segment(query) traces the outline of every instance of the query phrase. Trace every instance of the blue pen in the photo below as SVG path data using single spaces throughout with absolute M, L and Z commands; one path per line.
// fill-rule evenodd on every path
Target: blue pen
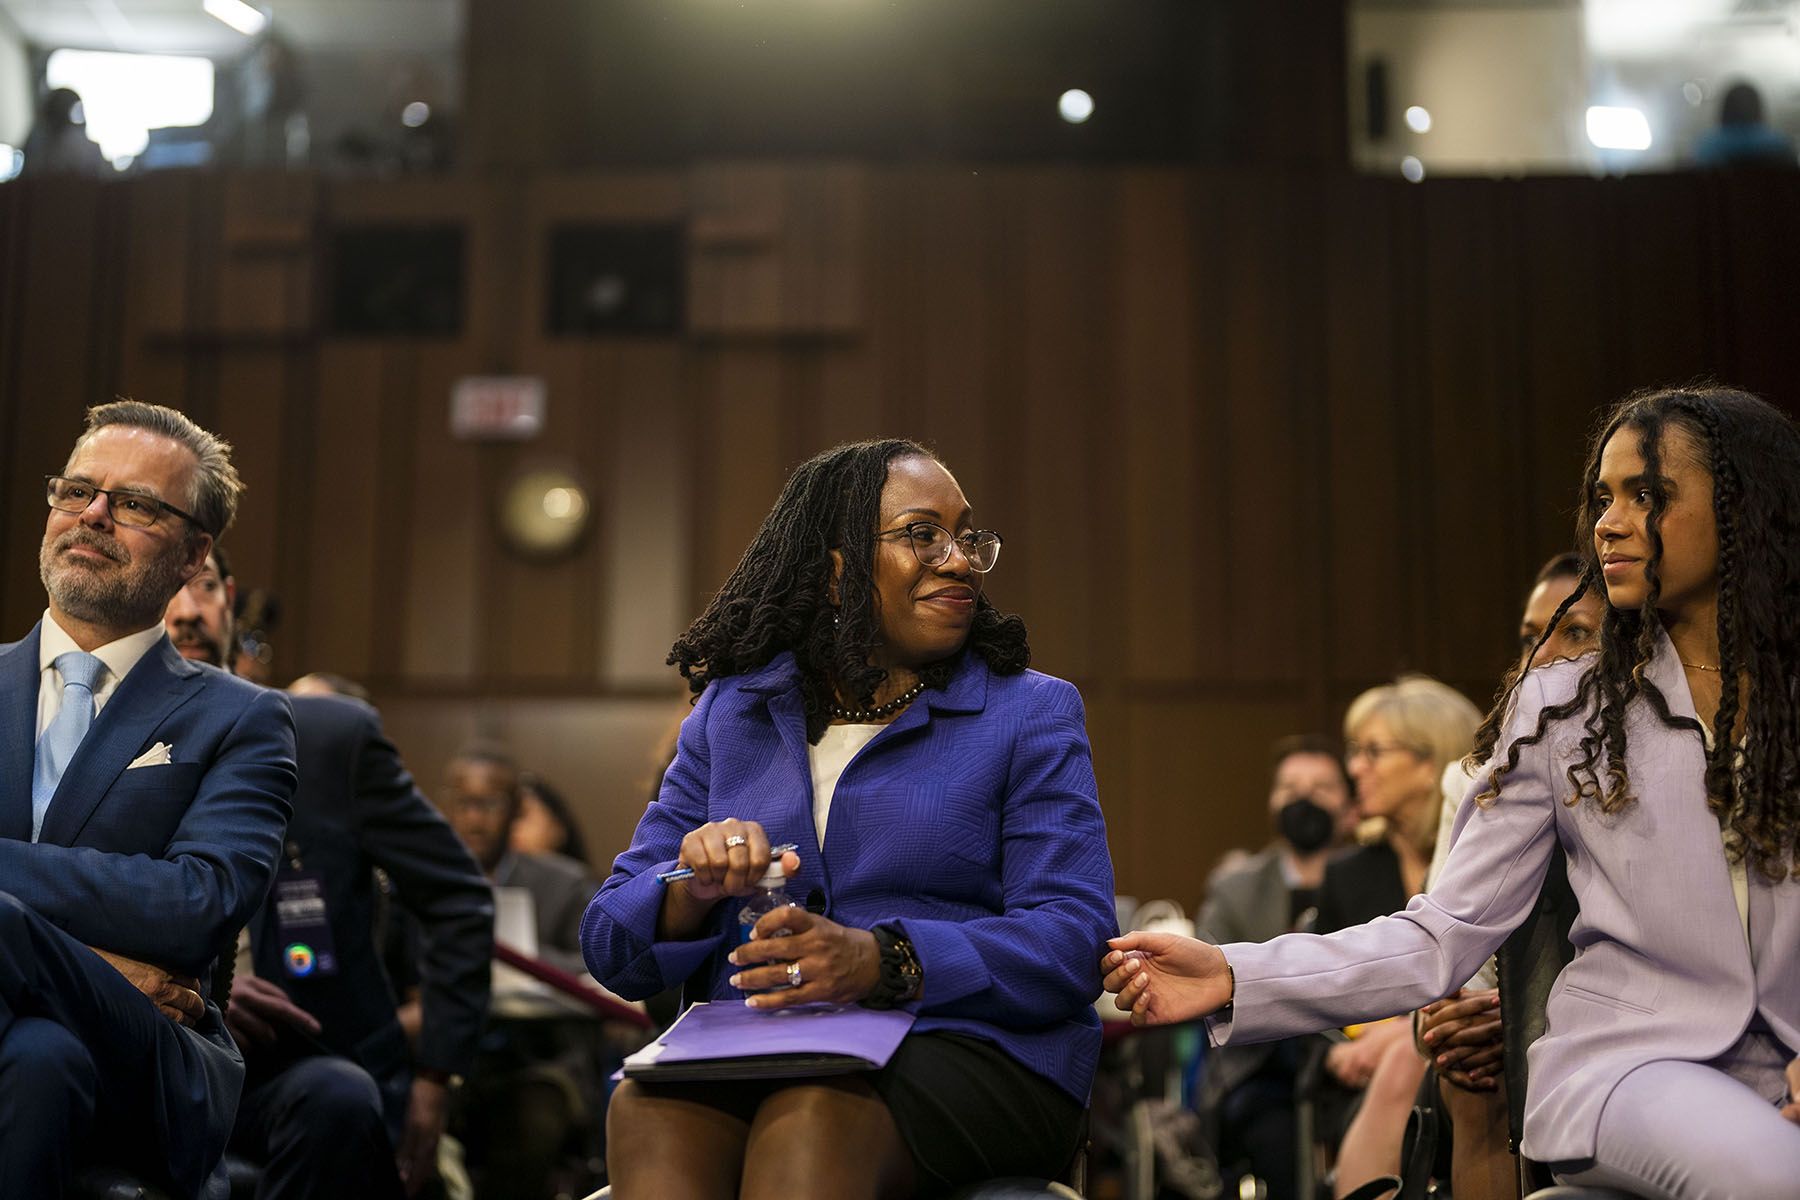
M 675 881 L 691 878 L 694 874 L 693 868 L 688 866 L 682 866 L 665 872 L 659 873 L 656 877 L 659 883 L 667 884 Z M 784 854 L 798 849 L 797 844 L 783 844 L 771 847 L 770 852 L 771 862 Z

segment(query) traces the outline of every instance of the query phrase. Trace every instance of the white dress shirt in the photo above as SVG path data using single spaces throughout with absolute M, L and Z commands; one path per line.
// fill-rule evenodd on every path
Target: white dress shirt
M 40 680 L 35 737 L 39 740 L 62 707 L 63 679 L 54 666 L 55 659 L 65 652 L 82 650 L 72 637 L 60 627 L 46 609 L 41 622 L 40 635 Z M 124 677 L 164 634 L 164 627 L 160 621 L 150 628 L 115 640 L 91 651 L 106 667 L 94 690 L 96 718 Z

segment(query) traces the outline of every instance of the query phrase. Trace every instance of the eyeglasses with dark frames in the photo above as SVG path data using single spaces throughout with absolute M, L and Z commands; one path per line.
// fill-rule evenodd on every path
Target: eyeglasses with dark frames
M 919 521 L 876 533 L 877 538 L 903 537 L 910 546 L 919 562 L 930 569 L 941 566 L 949 559 L 953 546 L 960 548 L 971 570 L 977 573 L 987 573 L 995 564 L 1004 539 L 993 530 L 975 530 L 956 536 L 936 523 Z
M 90 483 L 56 475 L 46 475 L 47 502 L 50 508 L 71 513 L 83 513 L 98 495 L 105 496 L 113 520 L 120 525 L 141 528 L 153 526 L 165 511 L 179 517 L 200 529 L 205 528 L 197 518 L 167 502 L 144 493 L 128 490 L 98 488 Z
M 1420 758 L 1428 757 L 1424 752 L 1415 747 L 1397 742 L 1359 742 L 1352 740 L 1345 743 L 1345 758 L 1346 762 L 1364 755 L 1373 760 L 1395 751 L 1404 751 Z

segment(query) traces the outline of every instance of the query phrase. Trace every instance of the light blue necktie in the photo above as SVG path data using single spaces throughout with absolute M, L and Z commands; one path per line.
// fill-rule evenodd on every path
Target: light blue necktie
M 63 774 L 93 722 L 95 711 L 94 688 L 107 667 L 94 655 L 76 650 L 58 655 L 53 664 L 63 679 L 62 706 L 37 743 L 32 787 L 33 815 L 32 842 L 38 841 L 47 809 Z

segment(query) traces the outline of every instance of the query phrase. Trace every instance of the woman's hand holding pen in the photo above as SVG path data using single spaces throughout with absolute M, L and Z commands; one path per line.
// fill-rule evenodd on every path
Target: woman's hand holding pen
M 713 906 L 721 898 L 749 894 L 770 864 L 771 845 L 760 823 L 729 818 L 700 826 L 683 837 L 679 851 L 679 864 L 692 869 L 692 876 L 667 883 L 657 937 L 678 940 L 696 936 Z M 799 870 L 800 856 L 791 850 L 782 855 L 783 866 L 790 875 Z
M 1110 950 L 1101 959 L 1105 990 L 1117 994 L 1118 1008 L 1130 1012 L 1132 1023 L 1139 1026 L 1169 1024 L 1196 1019 L 1219 1010 L 1233 999 L 1233 982 L 1229 966 L 1219 947 L 1178 934 L 1137 931 L 1109 940 Z
M 746 1001 L 752 1007 L 766 1009 L 813 1003 L 851 1004 L 866 998 L 880 980 L 880 950 L 871 931 L 847 927 L 798 907 L 787 907 L 763 916 L 753 929 L 752 939 L 734 949 L 729 960 L 738 970 L 729 983 L 753 994 Z

